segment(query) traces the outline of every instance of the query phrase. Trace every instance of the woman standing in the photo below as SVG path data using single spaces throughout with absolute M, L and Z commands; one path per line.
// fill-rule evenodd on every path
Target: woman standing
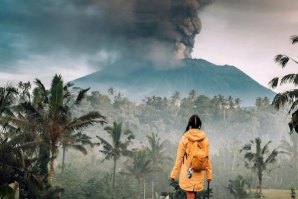
M 180 188 L 186 191 L 187 199 L 195 199 L 195 193 L 203 190 L 204 186 L 204 178 L 206 177 L 207 181 L 210 182 L 212 178 L 212 169 L 210 157 L 209 152 L 209 146 L 208 139 L 205 134 L 206 133 L 200 129 L 202 124 L 200 118 L 196 115 L 192 115 L 190 118 L 184 134 L 180 140 L 177 152 L 177 155 L 174 167 L 171 173 L 171 179 L 175 180 L 179 176 L 179 184 Z M 194 141 L 198 143 L 200 150 L 207 154 L 208 162 L 207 167 L 203 170 L 197 171 L 193 171 L 190 165 L 191 163 L 189 162 L 191 158 L 187 158 L 190 153 L 189 150 L 188 144 L 194 143 Z

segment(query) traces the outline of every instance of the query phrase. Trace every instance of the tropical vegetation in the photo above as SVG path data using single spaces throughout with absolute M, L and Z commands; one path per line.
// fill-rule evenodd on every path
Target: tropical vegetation
M 285 129 L 288 113 L 285 109 L 277 110 L 271 107 L 269 98 L 259 96 L 251 107 L 243 107 L 239 98 L 219 95 L 213 97 L 202 95 L 197 90 L 191 90 L 187 96 L 182 96 L 178 90 L 169 97 L 149 96 L 138 103 L 131 101 L 113 87 L 107 93 L 76 87 L 70 83 L 64 83 L 61 75 L 55 75 L 48 89 L 39 79 L 35 80 L 34 84 L 21 82 L 15 86 L 8 85 L 0 88 L 0 194 L 8 196 L 18 192 L 20 198 L 99 198 L 103 199 L 120 198 L 160 198 L 162 193 L 183 198 L 184 193 L 178 186 L 177 182 L 169 182 L 168 178 L 175 159 L 178 142 L 185 129 L 189 116 L 194 113 L 199 114 L 211 144 L 214 178 L 211 183 L 213 198 L 253 197 L 255 191 L 260 185 L 259 176 L 262 176 L 261 188 L 278 188 L 288 190 L 292 187 L 297 188 L 297 159 L 295 159 L 297 141 L 296 134 L 289 135 Z M 257 140 L 267 140 L 266 144 L 256 148 Z M 278 155 L 269 150 L 269 145 L 281 151 Z M 206 192 L 198 194 L 198 198 L 206 198 Z M 251 147 L 243 147 L 249 139 Z M 249 169 L 242 163 L 246 161 Z

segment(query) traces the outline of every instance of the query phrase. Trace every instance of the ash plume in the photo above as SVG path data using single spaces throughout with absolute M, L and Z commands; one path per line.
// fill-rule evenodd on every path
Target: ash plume
M 171 60 L 175 57 L 180 59 L 191 56 L 192 49 L 194 45 L 195 36 L 200 32 L 201 24 L 198 14 L 199 9 L 211 3 L 214 0 L 76 0 L 72 1 L 64 0 L 44 0 L 42 1 L 30 0 L 23 1 L 19 0 L 5 0 L 0 3 L 0 26 L 2 29 L 0 36 L 6 39 L 2 41 L 1 45 L 5 46 L 5 51 L 0 49 L 1 54 L 0 58 L 3 62 L 3 65 L 12 65 L 22 63 L 22 61 L 36 58 L 42 56 L 46 57 L 50 55 L 52 57 L 63 55 L 76 58 L 81 57 L 89 61 L 91 65 L 101 64 L 103 55 L 107 54 L 117 58 L 142 57 L 154 61 Z
M 211 0 L 152 0 L 130 0 L 129 2 L 120 0 L 113 0 L 102 4 L 111 11 L 111 16 L 107 15 L 109 19 L 113 19 L 113 24 L 120 25 L 115 28 L 121 32 L 121 37 L 123 37 L 130 42 L 137 41 L 149 47 L 149 53 L 151 50 L 150 43 L 152 40 L 159 42 L 168 47 L 170 55 L 174 51 L 179 58 L 190 57 L 194 43 L 195 36 L 201 31 L 201 22 L 198 16 L 198 10 L 202 7 L 212 2 Z M 141 48 L 138 45 L 136 49 L 138 52 Z M 145 52 L 148 52 L 145 46 Z

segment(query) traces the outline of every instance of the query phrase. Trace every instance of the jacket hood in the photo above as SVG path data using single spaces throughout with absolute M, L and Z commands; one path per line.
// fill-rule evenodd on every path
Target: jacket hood
M 204 131 L 203 130 L 195 129 L 191 129 L 189 130 L 183 135 L 187 138 L 192 141 L 199 141 L 203 140 L 206 136 Z

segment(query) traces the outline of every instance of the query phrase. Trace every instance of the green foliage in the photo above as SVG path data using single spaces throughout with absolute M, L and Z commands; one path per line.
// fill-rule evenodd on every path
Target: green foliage
M 296 199 L 296 193 L 294 188 L 291 188 L 291 199 Z
M 78 143 L 86 143 L 87 137 L 81 132 L 73 133 L 77 131 L 83 130 L 87 127 L 97 123 L 105 124 L 105 117 L 97 112 L 91 112 L 85 115 L 81 115 L 77 118 L 73 118 L 70 107 L 75 108 L 73 103 L 71 106 L 70 102 L 79 102 L 87 91 L 86 89 L 79 93 L 77 100 L 73 100 L 68 90 L 69 84 L 63 85 L 62 76 L 54 75 L 50 91 L 46 90 L 40 80 L 35 80 L 36 86 L 33 90 L 33 99 L 32 103 L 30 90 L 31 86 L 30 82 L 26 83 L 19 82 L 17 90 L 15 87 L 0 88 L 0 122 L 2 129 L 0 133 L 0 185 L 8 184 L 16 180 L 20 186 L 20 198 L 57 198 L 64 189 L 57 187 L 52 187 L 51 182 L 47 179 L 52 177 L 54 170 L 54 161 L 58 152 L 62 137 L 67 134 L 69 139 L 72 134 L 76 143 L 72 147 L 87 153 Z
M 229 180 L 229 183 L 227 188 L 231 194 L 236 198 L 234 199 L 243 199 L 248 197 L 248 195 L 247 191 L 246 191 L 248 187 L 248 183 L 246 179 L 243 176 L 239 175 L 233 180 Z
M 149 156 L 152 161 L 152 165 L 155 170 L 161 169 L 165 162 L 168 161 L 172 160 L 166 153 L 166 142 L 164 141 L 161 142 L 161 138 L 157 136 L 159 135 L 152 133 L 151 134 L 146 136 L 149 143 L 149 147 L 146 148 L 147 151 Z
M 128 129 L 122 130 L 122 123 L 113 122 L 113 126 L 107 126 L 103 129 L 108 133 L 112 140 L 112 142 L 110 143 L 101 137 L 97 136 L 96 136 L 99 140 L 100 141 L 99 145 L 103 145 L 103 149 L 99 151 L 101 152 L 105 155 L 105 159 L 110 159 L 112 158 L 114 163 L 113 170 L 113 193 L 114 195 L 115 187 L 115 183 L 116 169 L 117 161 L 123 154 L 123 156 L 127 156 L 131 155 L 131 151 L 127 149 L 129 148 L 128 147 L 134 137 L 133 132 Z M 126 139 L 123 143 L 122 139 L 121 141 L 122 135 L 126 136 Z
M 175 142 L 181 137 L 190 114 L 195 113 L 199 114 L 212 144 L 213 151 L 219 143 L 222 147 L 212 153 L 213 166 L 216 176 L 212 182 L 215 198 L 232 198 L 226 187 L 228 180 L 236 178 L 236 174 L 240 173 L 246 176 L 251 172 L 243 168 L 241 156 L 237 152 L 242 141 L 254 135 L 270 136 L 278 138 L 283 127 L 279 123 L 283 114 L 272 109 L 268 104 L 268 99 L 262 97 L 258 98 L 261 103 L 254 107 L 246 108 L 240 106 L 241 100 L 230 96 L 216 96 L 212 98 L 198 94 L 196 90 L 190 91 L 189 96 L 182 96 L 178 91 L 171 97 L 150 96 L 138 104 L 130 101 L 120 93 L 114 92 L 111 99 L 107 96 L 96 91 L 88 95 L 88 89 L 73 88 L 70 92 L 70 84 L 64 85 L 62 79 L 56 76 L 55 84 L 48 91 L 40 80 L 36 80 L 33 90 L 29 97 L 24 84 L 17 89 L 2 89 L 3 93 L 0 97 L 1 123 L 3 130 L 0 134 L 1 145 L 0 150 L 0 185 L 8 184 L 15 180 L 20 183 L 20 198 L 53 198 L 62 194 L 62 198 L 134 198 L 143 194 L 144 188 L 148 198 L 155 192 L 169 192 L 172 186 L 168 186 L 167 180 L 177 146 Z M 83 159 L 78 160 L 72 153 L 67 153 L 69 161 L 64 173 L 57 174 L 54 182 L 48 182 L 50 160 L 55 160 L 60 149 L 74 149 L 86 155 Z M 294 186 L 294 175 L 287 174 L 288 164 L 292 164 L 289 156 L 284 156 L 283 161 L 278 163 L 283 167 L 271 172 L 264 180 L 264 186 L 282 186 L 286 189 L 289 182 Z M 91 164 L 89 159 L 91 150 L 85 146 L 94 146 L 89 139 L 95 135 L 94 131 L 98 135 L 100 156 Z M 111 121 L 123 121 L 123 123 L 112 123 L 106 126 L 105 131 L 108 136 L 103 135 L 103 129 L 96 127 L 88 132 L 86 128 L 97 123 L 105 124 L 105 117 L 96 111 L 101 111 Z M 58 117 L 54 120 L 50 117 L 51 103 L 60 108 L 52 109 Z M 117 167 L 108 161 L 102 162 L 101 157 L 117 161 Z M 56 140 L 51 140 L 53 133 L 51 129 L 55 129 Z M 122 129 L 132 129 L 136 134 L 131 133 Z M 239 144 L 232 144 L 234 139 L 239 140 Z M 113 175 L 115 184 L 113 190 Z M 270 132 L 266 130 L 270 125 Z M 198 197 L 205 197 L 198 193 Z
M 62 194 L 62 198 L 65 199 L 69 199 L 73 198 L 84 199 L 86 198 L 84 194 L 85 194 L 83 190 L 82 189 L 82 185 L 86 184 L 85 183 L 81 178 L 78 170 L 73 168 L 68 168 L 70 169 L 66 169 L 64 173 L 56 176 L 54 179 L 53 183 L 64 187 L 64 191 Z
M 272 104 L 278 109 L 279 109 L 287 104 L 291 104 L 291 108 L 289 110 L 289 114 L 293 113 L 292 118 L 289 124 L 290 129 L 290 133 L 294 132 L 298 133 L 298 121 L 296 117 L 297 117 L 298 113 L 297 104 L 298 106 L 298 90 L 296 89 L 292 89 L 294 90 L 290 90 L 280 93 L 278 93 L 274 98 Z M 277 84 L 282 85 L 287 83 L 292 84 L 297 87 L 298 83 L 298 74 L 293 73 L 283 76 L 282 78 L 276 77 L 272 79 L 269 83 L 269 85 L 273 88 L 277 87 L 279 85 Z M 290 60 L 296 64 L 298 64 L 298 61 L 286 55 L 280 54 L 276 56 L 274 60 L 284 68 L 288 63 Z M 292 44 L 296 44 L 297 42 L 297 35 L 295 35 L 291 37 Z
M 15 194 L 13 188 L 9 187 L 11 186 L 6 185 L 2 185 L 0 188 L 0 198 L 3 199 L 1 198 L 6 199 L 15 199 L 15 196 L 14 198 Z
M 244 157 L 246 161 L 245 162 L 245 166 L 250 169 L 257 174 L 259 185 L 258 184 L 259 192 L 261 195 L 262 193 L 262 184 L 264 172 L 270 172 L 271 170 L 268 166 L 276 162 L 277 160 L 277 156 L 279 152 L 275 149 L 273 149 L 270 153 L 269 147 L 269 143 L 270 145 L 271 141 L 269 141 L 263 146 L 261 145 L 262 141 L 259 137 L 254 140 L 252 140 L 241 149 L 240 152 L 244 151 L 245 152 Z M 255 145 L 255 149 L 252 148 L 253 145 Z
M 82 178 L 80 174 L 83 171 L 80 169 L 71 167 L 66 169 L 62 175 L 58 175 L 53 183 L 63 185 L 64 189 L 62 196 L 63 199 L 71 199 L 75 198 L 84 199 L 111 199 L 113 194 L 111 177 L 112 179 L 112 174 L 108 173 L 102 174 L 104 173 L 98 173 L 95 175 L 91 176 L 87 178 Z M 131 199 L 131 196 L 136 194 L 131 182 L 132 179 L 126 176 L 120 175 L 117 178 L 117 184 L 115 188 L 115 198 Z M 126 183 L 129 181 L 131 183 Z

